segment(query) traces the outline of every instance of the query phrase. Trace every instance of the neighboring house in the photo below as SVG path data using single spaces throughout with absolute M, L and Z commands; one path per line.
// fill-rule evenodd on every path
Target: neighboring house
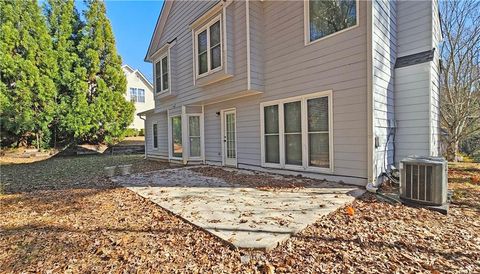
M 437 1 L 353 1 L 337 0 L 304 1 L 165 1 L 145 59 L 154 65 L 155 108 L 140 114 L 146 116 L 146 157 L 185 163 L 203 163 L 310 176 L 362 185 L 382 180 L 382 173 L 408 155 L 438 155 L 438 135 L 439 67 L 438 44 L 441 40 Z
M 153 90 L 153 86 L 147 78 L 139 71 L 134 69 L 127 65 L 123 65 L 122 68 L 126 76 L 127 80 L 127 90 L 125 94 L 125 98 L 130 101 L 134 102 L 135 108 L 134 122 L 129 127 L 139 130 L 144 129 L 144 122 L 138 115 L 138 113 L 151 109 L 155 106 Z

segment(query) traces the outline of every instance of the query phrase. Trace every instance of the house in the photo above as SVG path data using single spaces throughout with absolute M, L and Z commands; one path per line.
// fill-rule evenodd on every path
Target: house
M 128 65 L 123 65 L 122 68 L 126 76 L 127 80 L 127 89 L 125 95 L 124 95 L 126 99 L 134 103 L 135 107 L 135 111 L 134 120 L 129 127 L 135 129 L 140 130 L 144 129 L 144 122 L 138 115 L 138 113 L 151 109 L 155 106 L 154 101 L 153 86 L 151 83 L 139 70 L 135 70 Z
M 441 39 L 437 1 L 338 0 L 304 1 L 165 1 L 144 60 L 152 63 L 154 74 L 155 108 L 139 114 L 146 117 L 146 157 L 188 164 L 201 163 L 308 176 L 361 185 L 382 181 L 383 173 L 409 154 L 437 156 L 439 148 L 439 66 L 438 44 Z

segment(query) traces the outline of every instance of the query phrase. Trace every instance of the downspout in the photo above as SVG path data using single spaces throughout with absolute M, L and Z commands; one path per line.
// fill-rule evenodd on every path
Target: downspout
M 367 171 L 368 179 L 366 189 L 371 192 L 376 192 L 378 188 L 376 185 L 376 181 L 374 178 L 374 164 L 375 160 L 374 145 L 374 115 L 373 78 L 373 26 L 373 6 L 372 1 L 366 1 L 367 5 L 367 74 Z
M 245 0 L 246 12 L 246 37 L 247 57 L 247 61 L 246 59 L 247 65 L 247 90 L 251 90 L 251 61 L 250 50 L 251 52 L 250 45 L 250 23 L 249 4 L 249 0 Z
M 147 159 L 147 152 L 146 135 L 146 118 L 143 118 L 141 114 L 140 113 L 136 115 L 140 118 L 140 119 L 144 121 L 144 139 L 145 137 L 144 146 L 144 159 Z

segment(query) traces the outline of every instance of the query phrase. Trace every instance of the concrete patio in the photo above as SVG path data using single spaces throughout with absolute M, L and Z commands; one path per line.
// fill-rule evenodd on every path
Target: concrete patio
M 123 185 L 137 194 L 150 200 L 187 221 L 240 248 L 264 249 L 268 250 L 275 247 L 280 243 L 322 217 L 351 202 L 365 192 L 357 187 L 344 185 L 338 183 L 319 181 L 312 186 L 289 188 L 257 188 L 240 182 L 234 183 L 215 177 L 208 177 L 193 171 L 189 168 L 178 168 L 124 176 L 115 177 L 113 180 Z M 219 168 L 220 172 L 224 170 L 230 172 L 253 175 L 259 174 L 248 171 Z M 271 176 L 271 179 L 281 181 L 286 179 L 282 176 L 262 173 L 262 176 Z

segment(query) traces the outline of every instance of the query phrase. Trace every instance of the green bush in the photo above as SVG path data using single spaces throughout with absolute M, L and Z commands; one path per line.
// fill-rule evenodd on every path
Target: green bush
M 139 131 L 135 130 L 137 129 L 132 128 L 128 128 L 127 130 L 126 128 L 125 137 L 134 137 L 139 136 Z
M 141 136 L 145 136 L 145 133 L 143 128 L 139 130 L 138 135 Z

